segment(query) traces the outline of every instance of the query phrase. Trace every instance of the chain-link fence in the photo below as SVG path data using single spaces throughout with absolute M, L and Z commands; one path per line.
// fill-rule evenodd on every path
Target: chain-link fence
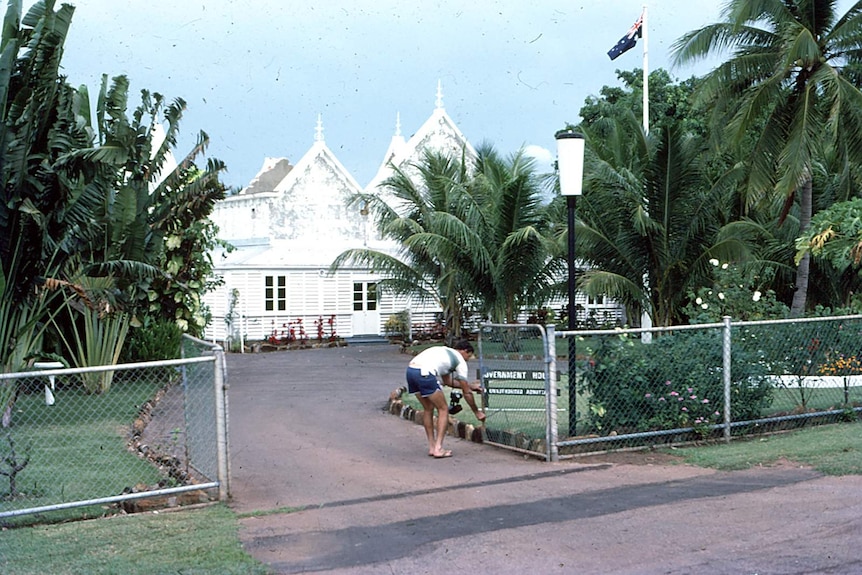
M 552 458 L 584 452 L 677 443 L 780 431 L 810 425 L 856 420 L 862 410 L 862 316 L 835 317 L 755 322 L 733 322 L 727 317 L 723 323 L 640 330 L 544 331 L 539 326 L 485 325 L 479 337 L 480 371 L 485 388 L 486 434 L 488 441 Z
M 755 322 L 733 322 L 727 317 L 723 323 L 644 330 L 558 332 L 561 337 L 575 337 L 574 411 L 567 414 L 567 425 L 558 427 L 560 454 L 718 438 L 770 432 L 817 424 L 856 420 L 862 407 L 862 316 L 835 317 Z M 569 388 L 568 372 L 562 379 L 560 387 Z M 652 334 L 645 343 L 643 333 Z
M 483 405 L 485 413 L 485 441 L 511 449 L 544 454 L 549 459 L 553 458 L 552 428 L 556 425 L 557 402 L 560 398 L 557 387 L 551 379 L 556 379 L 555 354 L 549 352 L 549 341 L 554 343 L 553 332 L 548 333 L 541 325 L 514 325 L 488 324 L 481 327 L 478 340 L 479 372 L 483 389 Z
M 119 506 L 130 512 L 160 506 L 199 502 L 228 496 L 227 437 L 223 352 L 211 344 L 185 337 L 183 359 L 178 360 L 71 369 L 52 362 L 37 362 L 32 372 L 0 374 L 0 397 L 5 397 L 0 439 L 0 523 L 11 524 L 14 517 L 37 514 L 51 520 L 97 516 Z

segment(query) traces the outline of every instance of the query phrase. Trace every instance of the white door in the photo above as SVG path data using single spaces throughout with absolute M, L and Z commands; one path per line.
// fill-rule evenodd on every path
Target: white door
M 377 292 L 376 282 L 368 282 L 361 281 L 353 283 L 353 312 L 352 321 L 353 335 L 366 334 L 379 334 L 380 316 L 378 309 Z

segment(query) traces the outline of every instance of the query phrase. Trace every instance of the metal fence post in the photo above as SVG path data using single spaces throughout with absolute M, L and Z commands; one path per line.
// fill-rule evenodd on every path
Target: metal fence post
M 731 438 L 731 358 L 731 320 L 730 316 L 724 316 L 723 319 L 723 373 L 724 395 L 724 428 L 723 432 L 725 442 L 729 442 Z
M 225 363 L 224 350 L 220 348 L 214 348 L 213 352 L 215 361 L 213 362 L 214 378 L 214 388 L 216 407 L 217 463 L 217 476 L 219 483 L 219 501 L 225 501 L 229 498 L 228 450 L 226 402 L 227 385 L 225 380 L 224 367 Z
M 546 419 L 548 423 L 547 435 L 546 437 L 548 453 L 548 460 L 554 462 L 559 461 L 559 454 L 557 445 L 558 441 L 557 414 L 557 378 L 556 355 L 556 337 L 554 324 L 546 326 L 545 343 L 546 356 L 545 360 L 546 366 L 546 392 L 548 413 Z

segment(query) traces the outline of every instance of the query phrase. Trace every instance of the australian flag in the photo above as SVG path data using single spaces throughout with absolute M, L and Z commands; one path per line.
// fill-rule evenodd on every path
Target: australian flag
M 614 60 L 621 55 L 632 48 L 636 45 L 636 38 L 641 38 L 642 34 L 643 14 L 642 14 L 629 30 L 616 44 L 608 53 L 610 60 Z

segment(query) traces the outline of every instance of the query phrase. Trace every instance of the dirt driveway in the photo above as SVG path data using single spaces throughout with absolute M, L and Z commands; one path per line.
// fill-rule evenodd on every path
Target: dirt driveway
M 383 574 L 437 574 L 454 571 L 475 574 L 571 573 L 586 574 L 862 574 L 862 476 L 829 478 L 792 464 L 727 473 L 668 463 L 652 454 L 572 460 L 551 464 L 483 445 L 448 437 L 446 446 L 456 455 L 439 461 L 428 457 L 422 428 L 383 411 L 390 392 L 401 386 L 407 359 L 395 346 L 369 345 L 340 348 L 228 356 L 233 509 L 261 514 L 242 519 L 241 539 L 247 551 L 280 573 Z

